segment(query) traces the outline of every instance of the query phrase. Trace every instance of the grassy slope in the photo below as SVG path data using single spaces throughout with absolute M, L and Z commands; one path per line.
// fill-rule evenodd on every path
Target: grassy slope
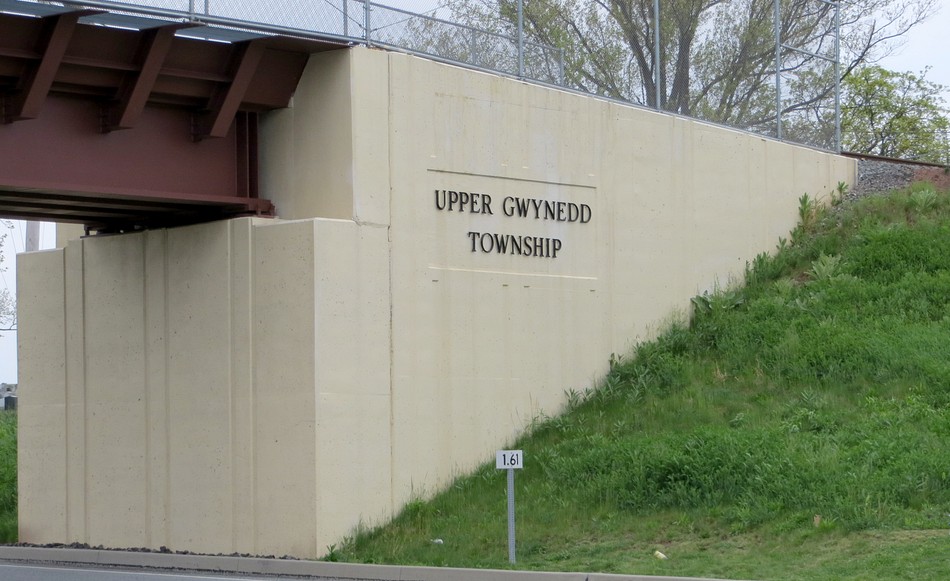
M 800 226 L 770 256 L 760 255 L 747 270 L 746 286 L 695 299 L 693 321 L 675 325 L 616 366 L 597 390 L 571 394 L 568 414 L 540 419 L 515 446 L 525 449 L 526 468 L 517 475 L 519 568 L 687 575 L 753 579 L 950 578 L 949 538 L 946 518 L 950 505 L 950 195 L 921 186 L 824 212 L 803 198 Z M 389 526 L 361 533 L 331 551 L 330 558 L 350 561 L 507 568 L 504 474 L 487 464 L 429 502 L 415 501 Z M 657 548 L 669 556 L 667 561 L 652 557 Z
M 16 425 L 17 417 L 15 412 L 6 412 L 0 411 L 0 543 L 17 542 L 17 434 Z

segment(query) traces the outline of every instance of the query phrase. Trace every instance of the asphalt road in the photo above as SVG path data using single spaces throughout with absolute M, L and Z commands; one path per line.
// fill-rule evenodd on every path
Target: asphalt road
M 290 579 L 287 577 L 241 576 L 236 576 L 188 573 L 127 571 L 32 565 L 0 564 L 0 578 L 4 581 L 187 581 L 273 581 L 277 579 Z M 333 581 L 324 577 L 321 581 Z
M 684 578 L 575 572 L 549 572 L 353 564 L 261 557 L 221 556 L 93 549 L 32 547 L 0 545 L 0 581 L 272 581 L 276 580 L 349 581 L 634 581 L 716 581 Z

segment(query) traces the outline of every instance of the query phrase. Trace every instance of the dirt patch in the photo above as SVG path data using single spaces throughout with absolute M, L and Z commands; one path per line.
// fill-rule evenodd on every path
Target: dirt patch
M 930 182 L 939 190 L 950 190 L 950 173 L 947 168 L 931 167 L 920 167 L 914 172 L 913 181 L 917 182 L 919 181 Z
M 888 192 L 897 189 L 905 188 L 916 182 L 928 182 L 933 184 L 937 189 L 944 190 L 950 189 L 950 173 L 946 168 L 931 166 L 921 166 L 910 163 L 904 163 L 879 159 L 858 159 L 857 183 L 853 184 L 846 197 L 853 200 L 868 195 Z

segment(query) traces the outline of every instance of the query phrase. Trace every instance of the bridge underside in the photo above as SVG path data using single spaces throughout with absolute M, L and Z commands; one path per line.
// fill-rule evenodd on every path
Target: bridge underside
M 342 47 L 336 43 L 265 35 L 254 32 L 209 27 L 194 23 L 14 0 L 0 0 L 0 216 L 80 223 L 99 231 L 119 231 L 176 225 L 244 215 L 274 215 L 274 204 L 258 197 L 257 162 L 257 126 L 259 113 L 288 106 L 310 54 Z

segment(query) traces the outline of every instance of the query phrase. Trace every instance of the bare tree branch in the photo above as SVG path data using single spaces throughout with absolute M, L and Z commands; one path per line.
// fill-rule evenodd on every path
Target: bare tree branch
M 660 12 L 660 55 L 655 54 L 653 0 L 524 0 L 525 32 L 529 40 L 561 47 L 566 53 L 566 78 L 571 85 L 586 91 L 740 127 L 764 128 L 775 120 L 775 47 L 773 23 L 773 0 L 662 0 Z M 822 117 L 822 101 L 832 97 L 834 84 L 831 63 L 811 55 L 834 58 L 834 5 L 812 0 L 782 0 L 780 27 L 782 44 L 805 52 L 781 48 L 783 78 L 808 79 L 811 85 L 798 84 L 796 90 L 783 95 L 782 114 Z M 862 64 L 875 61 L 898 45 L 907 33 L 933 13 L 936 0 L 854 0 L 840 3 L 842 79 Z M 501 0 L 497 5 L 485 0 L 450 0 L 450 8 L 468 24 L 479 27 L 487 23 L 513 34 L 516 21 L 515 1 Z M 656 102 L 657 79 L 660 91 L 660 103 Z

